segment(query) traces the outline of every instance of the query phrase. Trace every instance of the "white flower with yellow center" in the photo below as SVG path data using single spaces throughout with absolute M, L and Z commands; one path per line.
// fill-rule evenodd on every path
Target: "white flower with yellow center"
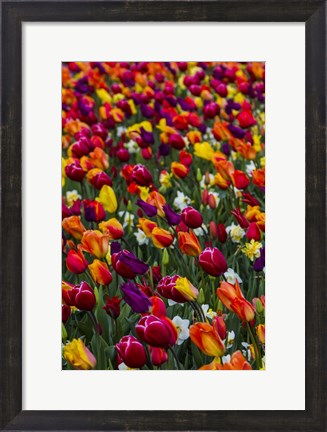
M 235 332 L 233 331 L 229 331 L 231 332 L 227 332 L 227 343 L 226 347 L 227 349 L 232 347 L 234 343 L 235 337 Z
M 189 338 L 189 328 L 190 321 L 186 319 L 183 319 L 179 316 L 175 316 L 172 321 L 174 324 L 177 330 L 178 334 L 177 345 L 181 345 L 185 340 Z
M 140 245 L 148 244 L 149 243 L 149 239 L 142 230 L 138 229 L 137 232 L 134 233 L 134 237 L 135 236 L 138 243 Z
M 228 353 L 228 355 L 224 356 L 221 357 L 222 363 L 222 364 L 229 363 L 231 359 L 231 357 Z
M 227 235 L 228 234 L 230 234 L 232 241 L 233 242 L 238 244 L 245 234 L 245 232 L 239 225 L 235 225 L 233 222 L 231 225 L 226 228 Z
M 66 199 L 68 207 L 71 207 L 76 200 L 81 199 L 81 196 L 78 194 L 77 190 L 73 190 L 71 191 L 67 191 L 66 194 Z
M 239 282 L 237 283 L 242 283 L 242 279 L 240 277 L 233 269 L 229 268 L 228 268 L 226 272 L 224 274 L 225 279 L 226 277 L 227 282 L 234 285 L 237 280 Z
M 244 254 L 252 261 L 255 259 L 260 257 L 260 249 L 262 248 L 262 244 L 253 239 L 249 242 L 251 243 L 246 243 L 244 247 L 241 249 Z
M 203 310 L 204 314 L 207 318 L 213 319 L 216 315 L 217 317 L 217 313 L 210 308 L 208 304 L 205 304 L 201 306 L 202 310 Z
M 181 191 L 177 191 L 177 196 L 174 200 L 173 205 L 180 211 L 181 211 L 185 208 L 191 203 L 191 199 L 182 192 Z

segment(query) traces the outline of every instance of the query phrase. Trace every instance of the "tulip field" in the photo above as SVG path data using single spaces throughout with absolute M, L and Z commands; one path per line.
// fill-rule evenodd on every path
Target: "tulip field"
M 265 63 L 255 62 L 67 62 L 62 64 L 62 370 L 115 370 L 117 374 L 125 370 L 265 370 Z

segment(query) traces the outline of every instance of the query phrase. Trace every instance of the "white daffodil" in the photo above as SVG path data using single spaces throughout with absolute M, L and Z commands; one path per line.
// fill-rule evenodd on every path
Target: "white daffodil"
M 71 191 L 67 191 L 66 194 L 66 200 L 69 208 L 70 207 L 71 207 L 76 200 L 81 199 L 81 197 L 78 193 L 77 190 L 73 190 Z
M 131 368 L 127 366 L 127 365 L 123 362 L 119 364 L 118 367 L 119 370 L 136 370 L 133 368 Z
M 204 236 L 206 232 L 207 233 L 208 233 L 208 229 L 207 228 L 203 223 L 202 226 L 193 230 L 193 232 L 194 232 L 196 236 Z
M 208 304 L 205 304 L 201 306 L 205 316 L 211 319 L 212 319 L 218 314 L 210 308 Z
M 140 148 L 137 143 L 131 140 L 123 145 L 128 150 L 130 154 L 137 153 L 141 152 L 140 151 Z
M 234 243 L 240 243 L 240 241 L 245 234 L 245 232 L 239 225 L 235 225 L 233 222 L 231 225 L 226 228 L 227 235 L 228 234 L 230 234 L 231 238 Z
M 120 137 L 125 133 L 127 129 L 123 126 L 118 126 L 116 129 L 117 136 Z
M 181 191 L 177 191 L 177 196 L 174 200 L 173 205 L 180 211 L 181 211 L 185 208 L 191 203 L 191 199 L 182 192 Z
M 123 228 L 133 226 L 133 221 L 135 217 L 134 215 L 127 211 L 120 211 L 118 213 L 121 219 L 123 216 Z
M 140 245 L 148 244 L 149 243 L 149 239 L 141 229 L 138 229 L 137 232 L 134 233 L 134 237 L 135 236 L 138 243 Z
M 223 364 L 228 363 L 230 362 L 231 358 L 232 357 L 228 354 L 229 355 L 223 356 L 221 357 L 222 361 Z
M 178 334 L 177 345 L 181 345 L 184 341 L 185 340 L 189 338 L 189 328 L 190 321 L 186 319 L 183 319 L 179 316 L 175 316 L 172 321 L 177 329 Z
M 232 347 L 235 339 L 235 332 L 233 331 L 229 331 L 231 332 L 227 332 L 227 343 L 226 347 L 227 349 Z
M 238 281 L 238 283 L 242 283 L 242 279 L 240 277 L 233 269 L 229 268 L 228 268 L 226 272 L 224 274 L 225 279 L 226 277 L 227 282 L 231 284 L 235 284 L 236 281 Z
M 243 356 L 248 360 L 246 361 L 250 361 L 251 359 L 251 355 L 250 344 L 246 343 L 247 342 L 242 342 L 241 345 L 246 349 L 242 350 L 242 352 Z
M 256 169 L 254 162 L 251 160 L 246 166 L 246 173 L 250 176 L 252 176 L 252 172 L 255 168 Z

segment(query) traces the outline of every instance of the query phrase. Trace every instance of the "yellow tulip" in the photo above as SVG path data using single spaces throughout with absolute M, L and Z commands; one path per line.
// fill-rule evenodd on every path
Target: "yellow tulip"
M 110 186 L 106 185 L 105 185 L 101 188 L 100 192 L 99 197 L 95 199 L 100 202 L 103 205 L 104 209 L 110 213 L 114 213 L 117 209 L 117 201 L 116 196 L 114 191 Z

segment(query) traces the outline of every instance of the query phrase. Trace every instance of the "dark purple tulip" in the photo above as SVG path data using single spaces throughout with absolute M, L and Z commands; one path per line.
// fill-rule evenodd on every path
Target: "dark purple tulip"
M 230 154 L 230 150 L 228 142 L 224 142 L 222 145 L 222 151 L 225 155 L 229 156 Z
M 151 145 L 154 144 L 154 137 L 152 132 L 150 132 L 146 131 L 143 127 L 141 127 L 140 132 L 142 141 L 147 144 Z
M 171 147 L 167 144 L 160 144 L 159 147 L 159 152 L 161 156 L 167 156 L 169 155 L 171 151 Z
M 136 203 L 136 205 L 140 207 L 148 217 L 152 217 L 157 215 L 157 208 L 154 206 L 145 202 L 145 201 L 138 199 Z
M 228 124 L 227 128 L 228 128 L 230 132 L 234 135 L 234 137 L 242 139 L 244 136 L 246 132 L 242 129 L 232 124 Z
M 143 116 L 149 119 L 153 117 L 155 113 L 154 109 L 148 105 L 144 104 L 142 104 L 141 107 L 141 112 Z
M 204 134 L 206 133 L 207 126 L 203 123 L 198 127 L 198 128 L 201 133 Z
M 178 225 L 181 221 L 181 215 L 180 215 L 173 211 L 173 210 L 169 205 L 165 204 L 163 207 L 163 209 L 165 213 L 165 217 L 169 225 Z
M 141 275 L 147 272 L 149 268 L 147 264 L 140 260 L 132 253 L 127 250 L 123 250 L 119 252 L 112 255 L 112 265 L 114 269 L 117 273 L 123 277 L 128 279 L 132 279 L 136 277 L 136 275 Z
M 122 250 L 121 245 L 118 241 L 115 241 L 110 244 L 110 254 L 112 255 L 121 251 Z
M 130 306 L 135 313 L 142 313 L 149 312 L 149 308 L 152 306 L 152 302 L 150 300 L 133 282 L 129 281 L 130 282 L 123 283 L 120 287 L 123 294 L 124 301 Z
M 260 257 L 255 260 L 254 265 L 253 267 L 255 271 L 260 272 L 258 271 L 262 271 L 265 266 L 265 248 L 261 248 L 260 251 Z

